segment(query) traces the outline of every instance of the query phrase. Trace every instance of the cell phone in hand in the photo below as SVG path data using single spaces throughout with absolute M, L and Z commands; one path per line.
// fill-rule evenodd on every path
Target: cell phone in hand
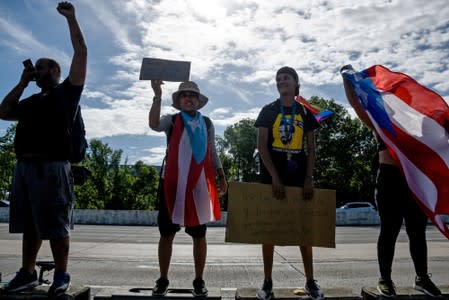
M 23 61 L 23 66 L 28 69 L 28 68 L 32 68 L 34 69 L 33 63 L 32 63 L 31 59 L 26 59 L 28 60 Z
M 33 64 L 31 60 L 32 59 L 28 59 L 24 61 L 23 60 L 23 65 L 25 68 L 27 72 L 33 72 L 34 74 L 35 70 L 34 66 Z M 35 76 L 32 77 L 34 78 L 30 79 L 33 81 L 35 80 Z

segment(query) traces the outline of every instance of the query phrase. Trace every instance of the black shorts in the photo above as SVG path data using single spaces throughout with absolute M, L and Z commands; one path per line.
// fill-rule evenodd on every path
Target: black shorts
M 159 231 L 161 236 L 165 237 L 173 235 L 181 229 L 181 225 L 172 223 L 171 218 L 170 218 L 164 197 L 163 188 L 164 182 L 162 178 L 159 183 L 158 194 L 159 203 L 158 224 Z M 206 224 L 195 226 L 185 226 L 185 232 L 193 238 L 201 238 L 205 237 L 207 229 Z
M 19 161 L 15 168 L 11 192 L 10 217 L 9 225 L 11 233 L 23 233 L 26 238 L 36 238 L 42 240 L 56 239 L 68 237 L 70 234 L 69 230 L 73 228 L 73 204 L 74 200 L 73 183 L 73 179 L 71 173 L 70 163 L 66 162 L 27 162 Z
M 273 162 L 275 166 L 283 185 L 288 186 L 299 187 L 303 187 L 307 171 L 307 160 L 305 155 L 301 155 L 295 162 L 295 167 L 293 170 L 289 170 L 287 160 L 274 160 Z M 270 174 L 262 163 L 260 171 L 260 183 L 265 184 L 272 184 L 272 178 Z

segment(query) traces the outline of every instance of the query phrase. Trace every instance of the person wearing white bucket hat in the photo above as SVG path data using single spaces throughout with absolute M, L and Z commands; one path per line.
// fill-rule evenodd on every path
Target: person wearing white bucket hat
M 208 101 L 208 98 L 202 94 L 201 94 L 199 89 L 196 83 L 191 81 L 187 81 L 180 84 L 178 90 L 172 94 L 172 98 L 173 102 L 172 106 L 178 110 L 182 110 L 180 100 L 180 96 L 184 96 L 187 94 L 184 92 L 191 92 L 196 93 L 198 102 L 195 111 L 200 109 L 206 105 Z
M 193 283 L 193 295 L 197 297 L 204 297 L 208 294 L 203 277 L 207 251 L 206 230 L 206 223 L 220 219 L 220 213 L 219 192 L 222 196 L 227 190 L 227 184 L 226 177 L 215 147 L 215 135 L 213 123 L 209 118 L 202 115 L 198 110 L 207 104 L 208 98 L 203 95 L 195 82 L 189 81 L 181 83 L 177 91 L 172 94 L 172 106 L 181 112 L 174 114 L 170 114 L 160 117 L 162 97 L 161 80 L 155 79 L 150 82 L 154 93 L 153 103 L 149 114 L 149 125 L 151 129 L 160 132 L 165 132 L 167 136 L 167 151 L 161 172 L 158 194 L 159 207 L 158 224 L 160 235 L 158 254 L 160 271 L 160 275 L 152 292 L 153 296 L 164 296 L 167 292 L 169 283 L 168 272 L 171 258 L 173 241 L 176 233 L 184 225 L 186 233 L 193 238 L 193 250 L 195 270 L 195 277 Z M 214 180 L 219 177 L 219 188 Z

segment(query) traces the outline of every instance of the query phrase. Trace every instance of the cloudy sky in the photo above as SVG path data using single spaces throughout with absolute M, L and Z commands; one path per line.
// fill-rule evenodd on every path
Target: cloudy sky
M 337 0 L 321 1 L 275 0 L 162 0 L 156 1 L 132 0 L 75 0 L 76 13 L 88 46 L 89 56 L 87 81 L 81 101 L 88 137 L 100 139 L 114 149 L 122 149 L 129 164 L 139 160 L 151 164 L 160 164 L 165 148 L 165 137 L 152 131 L 148 126 L 148 114 L 153 95 L 149 82 L 138 80 L 143 57 L 191 61 L 191 79 L 199 84 L 201 91 L 211 99 L 201 112 L 211 117 L 216 127 L 216 133 L 221 136 L 225 128 L 244 118 L 255 118 L 263 105 L 274 100 L 277 95 L 274 79 L 276 70 L 286 64 L 297 69 L 301 83 L 301 95 L 307 98 L 315 95 L 330 99 L 347 106 L 338 70 L 342 65 L 350 63 L 357 69 L 364 69 L 375 64 L 381 64 L 395 71 L 407 73 L 449 100 L 449 6 L 446 0 Z M 65 18 L 56 12 L 57 1 L 37 0 L 2 0 L 0 6 L 0 100 L 18 82 L 22 71 L 22 60 L 28 58 L 51 57 L 60 62 L 65 78 L 72 56 L 72 50 Z M 171 113 L 171 95 L 180 83 L 167 82 L 163 87 L 163 113 Z M 0 120 L 0 136 L 12 124 Z M 30 85 L 23 96 L 39 91 Z

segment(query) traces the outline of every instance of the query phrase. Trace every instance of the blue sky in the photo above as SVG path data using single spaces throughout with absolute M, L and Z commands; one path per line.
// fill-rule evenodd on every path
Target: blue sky
M 133 0 L 77 0 L 72 2 L 75 6 L 78 20 L 85 36 L 89 54 L 87 81 L 81 101 L 88 137 L 100 139 L 114 149 L 122 149 L 129 163 L 141 160 L 150 164 L 160 164 L 165 151 L 165 137 L 148 128 L 148 114 L 153 95 L 149 81 L 138 81 L 142 57 L 191 61 L 191 79 L 199 84 L 202 93 L 209 97 L 209 103 L 200 111 L 213 119 L 217 135 L 223 135 L 224 129 L 244 118 L 255 118 L 263 105 L 274 100 L 278 96 L 274 80 L 276 70 L 285 65 L 293 66 L 297 71 L 301 82 L 301 95 L 307 98 L 315 95 L 334 100 L 347 107 L 338 69 L 349 62 L 357 69 L 364 69 L 375 64 L 381 64 L 395 71 L 407 73 L 449 100 L 449 7 L 446 0 L 406 0 L 376 1 L 344 0 L 314 1 L 280 0 L 274 1 L 252 0 L 161 0 L 155 1 Z M 2 0 L 0 4 L 0 100 L 18 82 L 22 71 L 22 61 L 27 58 L 52 57 L 61 63 L 63 76 L 66 76 L 73 52 L 65 19 L 55 11 L 58 1 L 36 0 Z M 171 95 L 179 84 L 168 82 L 163 87 L 163 114 L 175 112 L 171 105 Z M 0 135 L 3 135 L 10 122 L 0 121 Z M 23 96 L 38 92 L 37 88 L 30 85 Z

